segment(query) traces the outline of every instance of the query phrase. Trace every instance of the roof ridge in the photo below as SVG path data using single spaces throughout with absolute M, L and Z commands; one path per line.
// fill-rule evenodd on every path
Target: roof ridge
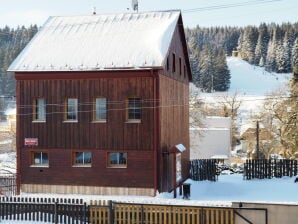
M 152 11 L 134 12 L 126 12 L 108 13 L 99 14 L 99 13 L 94 14 L 90 13 L 91 14 L 74 15 L 63 15 L 49 16 L 52 17 L 73 17 L 96 16 L 107 16 L 116 15 L 127 14 L 125 15 L 134 14 L 134 15 L 141 14 L 158 13 L 172 13 L 174 12 L 181 13 L 181 10 L 179 9 L 173 9 L 169 10 L 162 10 Z

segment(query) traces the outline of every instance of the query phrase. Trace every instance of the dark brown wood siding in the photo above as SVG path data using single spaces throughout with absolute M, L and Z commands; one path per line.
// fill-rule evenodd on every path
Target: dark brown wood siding
M 107 159 L 107 151 L 94 149 L 90 150 L 92 154 L 92 167 L 76 167 L 72 166 L 72 149 L 43 149 L 44 152 L 48 152 L 49 158 L 49 168 L 41 167 L 30 167 L 30 152 L 35 150 L 28 148 L 21 148 L 22 167 L 21 168 L 21 184 L 45 184 L 58 185 L 91 186 L 114 187 L 128 187 L 153 188 L 153 151 L 149 151 L 127 150 L 127 168 L 108 168 L 106 163 Z
M 164 164 L 159 167 L 158 173 L 159 181 L 159 191 L 168 191 L 173 189 L 174 168 L 175 162 L 174 154 L 169 154 L 163 153 L 171 150 L 172 147 L 178 144 L 182 144 L 187 148 L 185 152 L 182 153 L 182 179 L 183 181 L 189 177 L 189 158 L 190 154 L 189 131 L 189 82 L 191 75 L 189 72 L 190 70 L 188 66 L 188 55 L 184 53 L 187 51 L 183 45 L 183 34 L 179 25 L 178 25 L 175 30 L 168 53 L 169 69 L 167 69 L 167 58 L 165 61 L 165 70 L 159 71 L 160 119 L 160 149 L 158 157 L 159 164 Z M 175 72 L 173 72 L 173 54 L 175 54 Z
M 153 137 L 154 133 L 153 110 L 153 89 L 154 81 L 150 70 L 141 72 L 95 73 L 73 74 L 73 79 L 68 79 L 68 74 L 60 73 L 60 75 L 47 73 L 36 75 L 34 74 L 16 74 L 17 79 L 18 107 L 18 126 L 17 130 L 18 140 L 18 149 L 20 157 L 21 184 L 52 184 L 125 187 L 154 187 Z M 131 96 L 139 97 L 142 101 L 141 118 L 141 123 L 126 123 L 126 99 Z M 106 97 L 108 105 L 107 122 L 103 123 L 92 122 L 93 98 L 100 97 Z M 92 167 L 72 167 L 71 158 L 72 150 L 85 150 L 92 151 Z M 78 98 L 79 107 L 78 122 L 70 123 L 64 121 L 65 99 L 69 97 Z M 41 123 L 32 122 L 32 103 L 33 99 L 40 97 L 46 99 L 46 123 Z M 42 168 L 30 167 L 30 150 L 46 150 L 49 154 L 49 168 Z M 127 168 L 107 168 L 107 155 L 109 151 L 127 152 Z M 30 147 L 24 145 L 24 138 L 38 138 L 38 146 Z
M 160 167 L 159 172 L 160 173 L 159 178 L 161 191 L 165 191 L 173 189 L 173 181 L 172 181 L 174 169 L 174 162 L 173 153 L 167 154 L 161 152 L 170 152 L 173 147 L 178 144 L 182 144 L 187 148 L 182 154 L 182 179 L 184 180 L 189 177 L 189 154 L 190 156 L 189 135 L 189 88 L 188 83 L 178 82 L 172 78 L 160 75 L 160 142 L 161 150 L 159 156 L 159 163 L 164 165 Z

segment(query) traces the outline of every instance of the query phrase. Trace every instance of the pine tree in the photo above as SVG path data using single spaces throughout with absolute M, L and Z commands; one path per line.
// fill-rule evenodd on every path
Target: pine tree
M 200 60 L 199 64 L 200 70 L 199 68 L 200 76 L 200 85 L 201 89 L 207 92 L 212 92 L 214 89 L 214 77 L 215 73 L 214 68 L 214 55 L 212 51 L 211 46 L 208 44 L 206 44 L 206 45 L 203 49 L 200 55 Z
M 187 40 L 188 38 L 187 44 L 188 42 L 189 55 L 190 63 L 192 72 L 193 82 L 198 88 L 200 84 L 199 61 L 199 57 L 200 51 L 196 37 L 196 32 L 187 31 Z
M 231 77 L 230 72 L 227 65 L 225 53 L 223 49 L 219 49 L 217 52 L 216 62 L 215 66 L 214 85 L 214 90 L 217 91 L 226 91 L 229 89 L 230 85 L 230 81 Z
M 249 26 L 244 29 L 244 30 L 242 43 L 240 49 L 239 47 L 239 52 L 240 56 L 242 59 L 247 61 L 250 63 L 254 63 L 255 61 L 255 50 L 258 36 L 258 32 L 256 28 L 257 27 Z
M 259 27 L 259 33 L 256 47 L 255 52 L 255 63 L 253 63 L 260 66 L 264 66 L 267 52 L 268 45 L 269 39 L 269 35 L 267 25 L 264 23 L 262 23 Z
M 293 73 L 296 75 L 295 78 L 298 74 L 298 38 L 296 38 L 294 46 L 292 52 L 292 61 Z
M 270 40 L 268 46 L 266 60 L 265 65 L 265 69 L 270 72 L 275 71 L 276 69 L 276 64 L 275 47 L 275 42 L 272 40 Z

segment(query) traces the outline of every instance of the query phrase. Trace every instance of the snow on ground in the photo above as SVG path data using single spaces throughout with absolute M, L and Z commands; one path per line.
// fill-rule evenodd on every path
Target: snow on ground
M 236 57 L 227 57 L 227 63 L 230 70 L 231 76 L 231 83 L 229 91 L 231 93 L 238 92 L 245 95 L 265 95 L 271 92 L 276 89 L 280 88 L 286 85 L 293 74 L 288 73 L 284 74 L 285 73 L 276 74 L 278 73 L 270 73 L 265 71 L 264 68 L 250 65 L 249 63 Z
M 245 61 L 239 58 L 235 57 L 227 57 L 227 63 L 230 70 L 231 76 L 231 83 L 230 88 L 228 92 L 200 93 L 199 94 L 199 98 L 206 102 L 210 106 L 220 106 L 219 102 L 224 102 L 223 97 L 227 95 L 233 96 L 237 92 L 237 100 L 241 101 L 241 105 L 239 109 L 240 115 L 239 117 L 240 121 L 247 119 L 252 115 L 256 113 L 262 109 L 263 102 L 267 95 L 279 89 L 286 89 L 289 81 L 293 75 L 290 73 L 283 73 L 279 74 L 266 72 L 264 68 L 251 65 Z M 198 89 L 191 83 L 190 90 L 191 93 L 198 93 L 199 89 Z
M 6 153 L 1 153 L 0 156 L 0 174 L 14 173 L 16 172 L 15 168 L 16 160 L 16 152 L 8 152 Z
M 187 180 L 187 183 L 191 183 L 191 191 L 190 200 L 185 200 L 179 194 L 178 188 L 177 190 L 177 198 L 173 200 L 173 193 L 159 193 L 156 197 L 134 196 L 88 195 L 72 195 L 50 194 L 27 194 L 23 193 L 22 196 L 27 197 L 51 197 L 82 198 L 87 201 L 92 200 L 110 200 L 131 203 L 158 204 L 192 205 L 205 206 L 231 206 L 232 202 L 266 202 L 275 203 L 298 204 L 298 196 L 297 192 L 298 188 L 298 183 L 294 183 L 294 177 L 290 178 L 290 177 L 256 180 L 243 180 L 242 174 L 234 174 L 232 175 L 220 175 L 217 182 L 205 181 L 197 181 Z

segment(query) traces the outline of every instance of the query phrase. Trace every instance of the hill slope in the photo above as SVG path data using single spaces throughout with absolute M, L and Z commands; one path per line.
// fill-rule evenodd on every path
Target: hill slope
M 230 70 L 231 76 L 231 83 L 230 88 L 228 92 L 231 93 L 238 92 L 242 95 L 247 95 L 262 96 L 267 94 L 279 88 L 285 88 L 288 82 L 292 75 L 293 74 L 287 73 L 272 73 L 266 72 L 264 68 L 250 65 L 249 63 L 239 58 L 233 57 L 227 57 L 227 63 Z

